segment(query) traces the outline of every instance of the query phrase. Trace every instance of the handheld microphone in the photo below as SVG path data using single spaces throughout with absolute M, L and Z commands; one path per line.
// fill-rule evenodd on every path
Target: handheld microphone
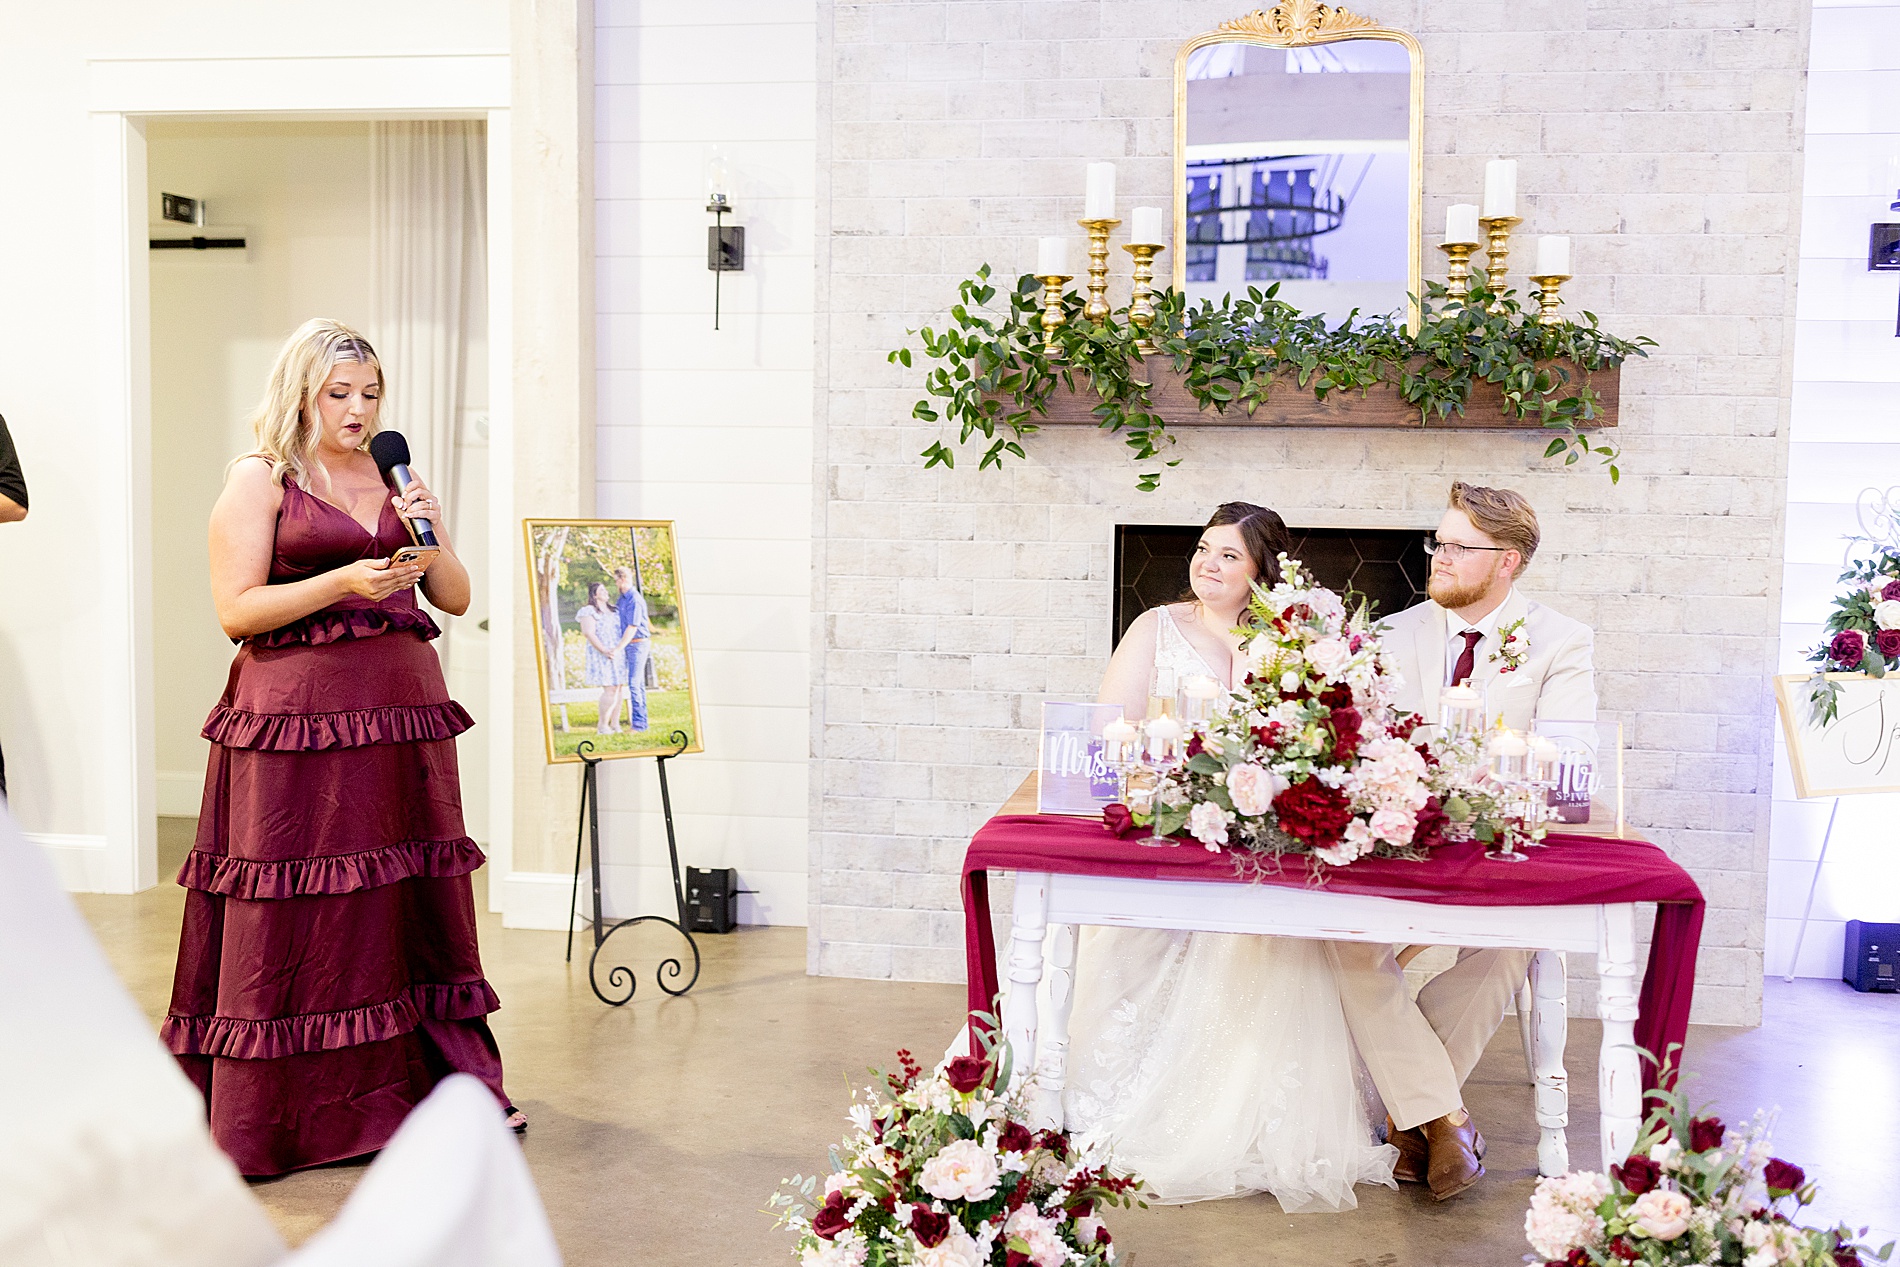
M 395 493 L 401 494 L 408 483 L 416 478 L 410 468 L 410 453 L 405 438 L 396 431 L 380 431 L 370 439 L 368 448 L 386 485 Z M 413 540 L 417 545 L 434 548 L 439 545 L 429 520 L 404 518 L 404 522 Z

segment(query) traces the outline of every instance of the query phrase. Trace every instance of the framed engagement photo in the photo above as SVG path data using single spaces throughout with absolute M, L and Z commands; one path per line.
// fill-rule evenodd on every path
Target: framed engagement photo
M 578 762 L 581 742 L 592 742 L 591 756 L 609 759 L 702 751 L 699 715 L 672 521 L 523 520 L 547 755 L 549 762 Z M 671 736 L 678 730 L 688 737 L 683 750 Z

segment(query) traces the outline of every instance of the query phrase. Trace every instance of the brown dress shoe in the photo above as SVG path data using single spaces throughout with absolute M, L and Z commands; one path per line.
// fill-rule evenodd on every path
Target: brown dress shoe
M 1454 1122 L 1451 1114 L 1426 1123 L 1420 1129 L 1426 1141 L 1428 1153 L 1427 1183 L 1434 1198 L 1440 1201 L 1446 1200 L 1470 1188 L 1485 1172 L 1480 1157 L 1483 1139 L 1466 1113 L 1462 1122 Z
M 1428 1170 L 1428 1150 L 1425 1138 L 1418 1128 L 1398 1129 L 1388 1113 L 1385 1124 L 1386 1142 L 1395 1146 L 1399 1153 L 1392 1173 L 1397 1181 L 1408 1183 L 1426 1183 Z

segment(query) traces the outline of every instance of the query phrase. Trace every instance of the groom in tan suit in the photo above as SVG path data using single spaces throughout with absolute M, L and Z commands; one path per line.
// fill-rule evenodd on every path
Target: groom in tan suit
M 1534 719 L 1595 720 L 1591 629 L 1519 594 L 1513 583 L 1529 563 L 1540 540 L 1535 511 L 1514 491 L 1453 483 L 1449 505 L 1435 533 L 1429 600 L 1394 616 L 1382 645 L 1403 681 L 1394 703 L 1435 723 L 1439 717 L 1439 693 L 1445 685 L 1468 684 L 1485 695 L 1487 722 L 1526 731 Z M 1328 945 L 1349 1027 L 1388 1110 L 1388 1137 L 1401 1151 L 1395 1174 L 1402 1180 L 1427 1183 L 1440 1201 L 1466 1190 L 1483 1175 L 1484 1140 L 1462 1105 L 1461 1089 L 1527 973 L 1531 950 L 1465 948 L 1456 963 L 1425 986 L 1415 1003 L 1409 999 L 1394 946 L 1336 941 Z M 1515 633 L 1519 645 L 1507 653 L 1503 643 Z

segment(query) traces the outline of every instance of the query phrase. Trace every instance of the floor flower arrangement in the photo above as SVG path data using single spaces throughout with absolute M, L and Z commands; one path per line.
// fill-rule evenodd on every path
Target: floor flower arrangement
M 926 1074 L 906 1050 L 898 1053 L 901 1068 L 855 1096 L 848 1115 L 854 1131 L 833 1154 L 828 1178 L 793 1176 L 770 1201 L 780 1224 L 796 1235 L 800 1267 L 1103 1267 L 1117 1256 L 1099 1209 L 1135 1203 L 1141 1186 L 1137 1177 L 1112 1173 L 1104 1158 L 1079 1155 L 1066 1132 L 1034 1129 L 1022 1102 L 1023 1086 L 1011 1090 L 1006 1048 L 994 1040 L 986 1056 L 958 1056 Z
M 1860 1244 L 1850 1228 L 1817 1229 L 1798 1226 L 1792 1218 L 1813 1199 L 1815 1190 L 1800 1167 L 1771 1155 L 1768 1118 L 1761 1114 L 1740 1129 L 1728 1128 L 1718 1117 L 1693 1115 L 1681 1091 L 1650 1092 L 1659 1101 L 1628 1159 L 1607 1174 L 1580 1172 L 1539 1180 L 1526 1216 L 1525 1231 L 1536 1261 L 1551 1267 L 1591 1267 L 1720 1265 L 1736 1267 L 1853 1267 L 1888 1260 L 1893 1244 L 1875 1250 Z
M 1338 594 L 1317 584 L 1299 562 L 1280 555 L 1281 581 L 1270 589 L 1257 588 L 1250 604 L 1253 631 L 1242 646 L 1247 668 L 1241 683 L 1188 742 L 1185 762 L 1162 777 L 1151 802 L 1133 812 L 1133 822 L 1161 836 L 1188 835 L 1212 850 L 1230 846 L 1252 855 L 1306 854 L 1320 871 L 1364 856 L 1415 857 L 1449 839 L 1493 837 L 1499 801 L 1481 777 L 1482 736 L 1463 735 L 1421 744 L 1413 738 L 1421 718 L 1394 708 L 1395 678 L 1381 657 L 1380 638 L 1363 605 L 1351 612 Z

